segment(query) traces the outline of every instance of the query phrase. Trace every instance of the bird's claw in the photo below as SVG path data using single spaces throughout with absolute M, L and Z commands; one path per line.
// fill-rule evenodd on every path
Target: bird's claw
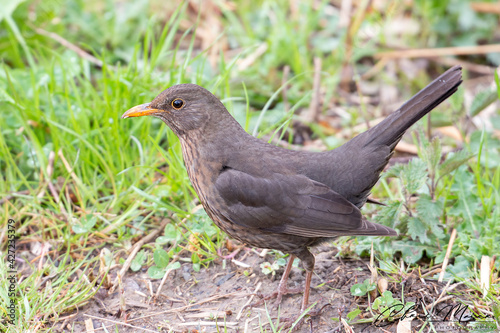
M 330 306 L 330 304 L 325 304 L 327 305 L 322 306 L 319 310 L 311 311 L 304 313 L 307 309 L 303 309 L 301 310 L 301 314 L 296 318 L 281 318 L 280 320 L 286 323 L 281 327 L 281 331 L 285 331 L 290 329 L 294 330 L 299 328 L 305 323 L 310 322 L 312 318 L 316 317 L 322 314 L 323 310 L 328 306 Z
M 261 299 L 251 304 L 246 305 L 245 308 L 250 307 L 255 307 L 259 306 L 263 304 L 267 301 L 271 299 L 276 298 L 276 302 L 275 300 L 274 305 L 277 309 L 278 308 L 282 301 L 282 299 L 284 295 L 293 294 L 298 294 L 303 292 L 303 288 L 297 288 L 293 289 L 283 288 L 280 287 L 278 290 L 270 294 L 266 295 L 260 293 L 256 295 Z

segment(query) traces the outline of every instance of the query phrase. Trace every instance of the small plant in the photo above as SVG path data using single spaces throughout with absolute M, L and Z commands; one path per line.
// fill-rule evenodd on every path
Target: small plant
M 175 270 L 181 267 L 180 263 L 178 261 L 170 263 L 171 256 L 165 250 L 161 249 L 154 250 L 154 261 L 155 265 L 151 266 L 148 270 L 148 275 L 154 279 L 158 279 L 163 278 L 167 270 Z
M 287 261 L 283 258 L 279 258 L 273 263 L 265 262 L 260 265 L 263 274 L 264 273 L 266 275 L 271 274 L 274 276 L 279 268 L 285 266 L 286 262 Z
M 404 303 L 398 299 L 393 298 L 392 292 L 386 290 L 381 296 L 377 297 L 373 303 L 371 308 L 378 314 L 375 318 L 376 321 L 379 322 L 386 320 L 393 321 L 398 318 L 405 317 L 411 317 L 415 315 L 415 302 L 408 302 Z
M 370 279 L 365 279 L 363 283 L 353 285 L 350 290 L 352 295 L 360 297 L 365 295 L 371 291 L 376 289 L 377 285 L 374 283 L 370 282 Z

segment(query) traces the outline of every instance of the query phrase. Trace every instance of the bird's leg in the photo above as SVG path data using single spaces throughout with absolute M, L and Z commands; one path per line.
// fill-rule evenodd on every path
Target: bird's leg
M 295 257 L 294 255 L 290 254 L 287 265 L 280 281 L 278 288 L 277 295 L 276 304 L 280 304 L 282 299 L 282 296 L 288 293 L 289 291 L 287 287 L 288 278 L 293 265 L 293 264 Z
M 278 287 L 277 290 L 269 295 L 263 297 L 258 301 L 253 304 L 247 306 L 254 307 L 262 304 L 266 301 L 272 298 L 276 297 L 275 305 L 277 306 L 281 303 L 283 295 L 289 294 L 302 293 L 302 288 L 292 289 L 287 288 L 288 277 L 293 266 L 293 262 L 296 257 L 295 255 L 290 254 L 288 262 Z
M 308 306 L 308 301 L 310 293 L 310 287 L 312 276 L 313 271 L 306 270 L 306 276 L 304 293 L 301 308 L 301 313 L 303 313 L 307 310 Z M 300 327 L 305 321 L 307 317 L 315 317 L 321 315 L 322 311 L 327 306 L 323 306 L 321 309 L 314 311 L 308 311 L 307 316 L 303 316 L 295 325 L 295 329 L 296 328 Z M 296 318 L 282 318 L 281 320 L 286 323 L 280 328 L 283 330 L 287 330 L 292 327 L 293 323 L 298 320 Z
M 312 271 L 306 271 L 306 276 L 304 292 L 301 308 L 301 312 L 303 312 L 307 309 L 308 305 L 308 301 L 310 292 L 310 287 L 312 276 Z

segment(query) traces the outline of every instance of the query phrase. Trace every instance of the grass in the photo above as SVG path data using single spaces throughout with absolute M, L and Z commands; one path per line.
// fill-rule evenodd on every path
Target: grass
M 152 119 L 120 120 L 120 115 L 129 108 L 151 100 L 160 91 L 176 83 L 191 82 L 207 87 L 217 95 L 248 131 L 262 138 L 282 137 L 293 143 L 300 139 L 292 124 L 303 121 L 298 111 L 308 108 L 313 90 L 314 58 L 322 58 L 321 87 L 325 101 L 335 100 L 342 110 L 339 122 L 345 130 L 314 124 L 311 135 L 331 149 L 358 132 L 351 129 L 381 114 L 380 108 L 354 105 L 338 88 L 345 78 L 342 69 L 350 69 L 358 87 L 365 80 L 358 76 L 376 65 L 375 53 L 394 46 L 429 47 L 461 45 L 491 38 L 496 22 L 493 15 L 473 13 L 471 18 L 455 8 L 468 5 L 468 1 L 442 1 L 416 2 L 411 12 L 415 19 L 436 24 L 423 25 L 419 34 L 390 34 L 390 24 L 410 9 L 394 1 L 382 9 L 364 10 L 362 3 L 353 13 L 351 25 L 338 30 L 339 14 L 329 2 L 258 1 L 239 1 L 234 8 L 224 1 L 220 6 L 221 15 L 192 9 L 199 5 L 137 0 L 126 2 L 49 1 L 10 1 L 0 12 L 0 171 L 0 187 L 2 228 L 7 228 L 8 218 L 15 220 L 17 235 L 17 318 L 14 326 L 0 320 L 1 331 L 50 330 L 73 310 L 89 301 L 98 289 L 115 253 L 123 262 L 135 241 L 156 228 L 164 217 L 176 221 L 153 246 L 148 246 L 134 268 L 153 267 L 149 275 L 162 276 L 174 261 L 190 262 L 196 270 L 211 263 L 227 237 L 211 224 L 203 210 L 195 212 L 196 196 L 185 172 L 178 140 L 161 122 Z M 356 239 L 353 252 L 364 256 L 373 241 L 377 256 L 391 261 L 397 256 L 413 267 L 431 267 L 443 261 L 452 228 L 459 230 L 446 278 L 464 279 L 479 291 L 477 262 L 485 255 L 492 257 L 499 252 L 500 142 L 491 130 L 470 131 L 466 124 L 463 91 L 451 98 L 448 108 L 440 108 L 444 115 L 433 115 L 434 126 L 453 125 L 469 140 L 458 142 L 446 137 L 440 142 L 428 142 L 422 133 L 414 142 L 420 149 L 420 161 L 392 168 L 389 174 L 402 182 L 383 178 L 374 191 L 374 198 L 386 198 L 387 208 L 365 207 L 364 212 L 376 220 L 398 229 L 402 235 L 396 240 Z M 379 70 L 372 84 L 398 88 L 408 97 L 422 87 L 443 67 L 430 63 L 431 69 L 412 77 L 399 69 L 396 77 Z M 102 65 L 84 59 L 81 54 L 42 33 L 49 30 L 97 58 Z M 475 98 L 475 115 L 500 96 L 498 88 Z M 491 311 L 498 308 L 499 282 L 494 280 L 484 305 Z M 1 268 L 0 293 L 2 304 L 8 304 L 7 269 Z M 453 149 L 462 144 L 466 153 L 440 161 L 443 146 Z M 483 64 L 498 64 L 495 55 L 473 56 L 465 60 Z M 209 15 L 216 17 L 216 32 L 206 37 Z M 499 131 L 498 109 L 490 121 Z M 265 51 L 258 56 L 255 52 L 264 45 Z M 5 306 L 0 306 L 2 316 L 8 312 Z M 290 71 L 283 80 L 285 68 Z

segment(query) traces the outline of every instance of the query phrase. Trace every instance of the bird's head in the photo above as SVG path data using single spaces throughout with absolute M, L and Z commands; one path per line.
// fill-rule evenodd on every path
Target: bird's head
M 181 84 L 170 87 L 159 94 L 152 102 L 139 105 L 130 109 L 123 114 L 122 118 L 146 116 L 153 116 L 161 119 L 181 138 L 189 134 L 194 131 L 202 131 L 208 127 L 210 132 L 216 131 L 234 120 L 223 105 L 218 98 L 205 89 L 195 84 Z

